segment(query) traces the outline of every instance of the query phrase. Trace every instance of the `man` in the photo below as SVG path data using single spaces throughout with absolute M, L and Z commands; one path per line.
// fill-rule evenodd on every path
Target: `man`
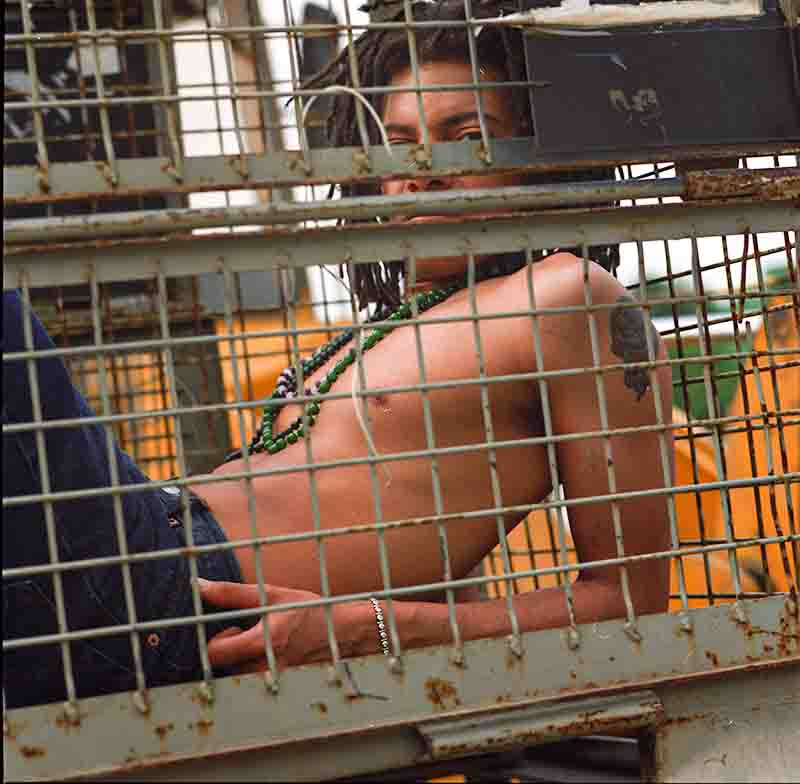
M 654 331 L 615 278 L 597 264 L 560 251 L 528 268 L 517 260 L 491 256 L 476 258 L 475 306 L 479 315 L 518 311 L 520 316 L 479 321 L 486 376 L 510 379 L 487 386 L 494 440 L 518 443 L 496 450 L 496 485 L 490 464 L 480 384 L 462 383 L 480 377 L 470 292 L 462 287 L 470 261 L 465 257 L 417 258 L 406 282 L 406 297 L 417 289 L 426 382 L 452 385 L 427 391 L 437 448 L 462 447 L 459 452 L 436 457 L 440 485 L 451 574 L 463 579 L 498 542 L 495 505 L 521 507 L 541 500 L 553 489 L 546 446 L 529 441 L 546 435 L 540 388 L 531 373 L 608 366 L 646 359 L 648 342 L 658 359 L 664 356 Z M 248 459 L 254 478 L 192 484 L 195 544 L 252 537 L 251 503 L 260 537 L 312 532 L 316 515 L 322 530 L 432 516 L 437 512 L 430 457 L 402 457 L 379 467 L 377 484 L 366 463 L 324 467 L 330 462 L 424 451 L 428 447 L 421 392 L 381 392 L 421 382 L 415 327 L 376 328 L 363 353 L 371 437 L 368 444 L 359 412 L 348 397 L 326 398 L 327 393 L 351 390 L 358 367 L 339 344 L 308 362 L 304 388 L 318 399 L 301 405 L 292 401 L 298 381 L 288 370 L 268 405 L 264 423 Z M 259 606 L 255 583 L 262 568 L 270 604 L 314 599 L 322 589 L 318 543 L 311 537 L 205 554 L 198 559 L 204 600 L 216 608 Z M 660 400 L 654 400 L 651 372 L 634 368 L 602 375 L 609 429 L 656 425 L 658 406 L 669 424 L 671 384 L 667 368 L 658 368 Z M 337 596 L 383 589 L 378 534 L 368 529 L 324 539 L 330 591 Z M 70 629 L 125 622 L 126 614 L 119 567 L 64 573 Z M 392 587 L 441 582 L 445 568 L 435 524 L 386 529 L 384 536 Z M 109 497 L 87 500 L 97 508 L 81 509 L 77 500 L 54 504 L 62 559 L 115 554 L 114 516 Z M 132 566 L 138 620 L 192 614 L 185 560 L 168 558 Z M 122 496 L 130 551 L 181 546 L 177 498 L 143 488 Z M 330 656 L 322 609 L 314 607 L 269 614 L 271 635 L 280 665 L 323 660 Z M 602 430 L 594 374 L 547 377 L 551 419 L 555 436 Z M 568 499 L 609 494 L 609 460 L 602 437 L 557 441 L 558 474 Z M 188 625 L 146 635 L 143 664 L 150 686 L 199 677 L 195 630 Z M 610 439 L 617 493 L 664 487 L 657 432 L 646 430 Z M 48 430 L 48 460 L 53 491 L 93 486 L 63 463 L 97 464 L 101 484 L 109 485 L 103 430 L 86 427 L 69 431 L 74 442 L 65 448 L 58 431 Z M 422 85 L 472 83 L 465 32 L 443 27 L 445 34 L 417 32 Z M 122 635 L 73 646 L 78 666 L 94 674 L 89 686 L 78 681 L 79 695 L 132 687 L 129 637 Z M 619 500 L 618 508 L 626 555 L 658 551 L 669 548 L 665 498 L 653 495 Z M 480 137 L 474 91 L 455 90 L 422 94 L 431 143 Z M 579 624 L 625 615 L 618 567 L 583 569 L 572 589 Z M 581 563 L 618 556 L 610 502 L 594 502 L 569 508 L 570 529 Z M 404 32 L 360 38 L 361 65 L 377 76 L 361 83 L 414 88 Z M 392 604 L 404 648 L 449 641 L 448 610 L 431 596 Z M 357 601 L 334 605 L 333 617 L 341 654 L 347 656 L 382 651 L 373 602 Z M 251 629 L 225 628 L 208 646 L 213 666 L 246 670 L 265 666 L 261 624 Z M 400 304 L 404 261 L 381 267 L 360 265 L 352 282 L 361 303 L 378 302 L 383 324 Z M 626 567 L 635 612 L 663 612 L 667 604 L 669 562 L 662 559 Z M 548 588 L 514 598 L 522 631 L 566 625 L 569 621 L 563 591 Z M 420 143 L 421 129 L 416 93 L 398 91 L 375 103 L 393 143 Z M 519 92 L 508 88 L 482 91 L 489 133 L 498 138 L 527 134 L 527 114 L 519 111 Z M 504 601 L 459 602 L 456 614 L 463 639 L 507 634 L 511 629 Z M 384 183 L 387 194 L 519 184 L 516 175 L 476 177 L 418 177 Z M 16 449 L 12 481 L 4 478 L 4 496 L 36 493 L 37 454 L 31 433 L 27 442 L 4 437 L 4 451 Z M 510 31 L 486 28 L 479 43 L 482 81 L 509 81 Z M 4 674 L 9 705 L 58 698 L 59 655 L 54 650 L 49 668 L 56 676 L 20 685 Z M 47 562 L 43 522 L 23 521 L 38 561 L 18 552 L 22 519 L 4 523 L 4 534 L 18 555 L 4 566 Z M 56 381 L 43 393 L 44 418 L 68 418 L 86 406 Z M 13 370 L 13 393 L 4 404 L 4 421 L 32 421 L 23 365 Z M 15 302 L 4 317 L 4 351 L 22 350 L 21 309 Z M 4 619 L 9 637 L 43 632 L 14 614 L 4 585 Z M 539 317 L 542 366 L 537 365 L 528 275 L 540 309 L 561 309 Z M 121 484 L 145 481 L 122 453 L 117 458 Z M 609 307 L 593 311 L 598 355 L 595 362 L 585 306 L 587 289 L 594 305 Z M 454 5 L 414 6 L 418 19 L 435 12 L 456 19 Z M 240 476 L 247 464 L 242 458 L 223 464 L 214 474 Z M 526 513 L 503 513 L 503 526 L 509 532 Z M 315 471 L 309 473 L 305 439 L 311 431 Z M 34 585 L 52 603 L 48 576 Z M 333 66 L 325 78 L 339 79 L 342 71 Z M 58 367 L 39 371 L 51 380 Z M 376 492 L 383 519 L 376 520 Z M 461 520 L 459 514 L 486 510 Z M 32 507 L 11 507 L 21 515 Z M 312 481 L 318 505 L 312 508 Z

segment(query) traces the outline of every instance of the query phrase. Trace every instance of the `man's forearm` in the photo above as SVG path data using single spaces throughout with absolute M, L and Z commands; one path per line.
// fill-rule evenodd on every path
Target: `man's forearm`
M 392 603 L 401 645 L 405 649 L 452 642 L 453 638 L 446 604 L 396 601 Z M 512 600 L 522 632 L 568 626 L 569 620 L 563 589 L 549 588 L 519 595 Z M 511 625 L 506 598 L 485 601 L 456 604 L 456 616 L 462 640 L 504 636 L 511 633 Z M 352 656 L 380 652 L 380 637 L 373 608 L 368 601 L 350 605 L 342 605 L 337 631 L 341 636 L 346 655 Z M 623 616 L 625 612 L 624 603 L 618 586 L 606 582 L 585 580 L 574 583 L 572 588 L 577 623 L 595 622 Z M 386 601 L 382 601 L 385 616 L 388 623 Z

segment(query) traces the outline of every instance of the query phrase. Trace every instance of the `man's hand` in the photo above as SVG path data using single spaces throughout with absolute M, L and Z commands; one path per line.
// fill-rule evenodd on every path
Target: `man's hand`
M 238 627 L 229 627 L 209 640 L 208 651 L 211 664 L 216 668 L 226 668 L 238 673 L 251 672 L 267 669 L 263 623 L 269 623 L 269 631 L 278 665 L 282 667 L 329 660 L 330 650 L 327 643 L 325 612 L 323 607 L 318 606 L 271 613 L 263 618 L 253 627 L 245 631 Z M 258 585 L 227 582 L 215 582 L 199 579 L 199 590 L 204 601 L 221 609 L 242 609 L 260 607 Z M 309 592 L 266 585 L 266 603 L 270 606 L 318 599 L 319 595 Z

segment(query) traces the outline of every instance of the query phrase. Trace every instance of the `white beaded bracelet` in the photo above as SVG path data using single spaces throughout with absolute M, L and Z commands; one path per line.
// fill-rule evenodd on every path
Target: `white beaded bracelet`
M 377 599 L 370 597 L 371 602 L 375 613 L 382 651 L 385 656 L 390 656 L 390 650 L 387 631 L 386 632 L 383 614 L 379 603 Z

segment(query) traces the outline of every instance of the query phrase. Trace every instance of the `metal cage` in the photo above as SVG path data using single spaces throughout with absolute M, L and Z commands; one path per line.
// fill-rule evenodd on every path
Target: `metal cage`
M 129 553 L 121 504 L 114 501 L 115 554 L 71 560 L 58 553 L 59 503 L 90 495 L 120 499 L 131 490 L 112 473 L 111 486 L 61 492 L 49 488 L 46 438 L 76 420 L 51 420 L 35 406 L 29 422 L 3 422 L 3 438 L 29 437 L 43 485 L 35 495 L 2 494 L 6 513 L 39 503 L 50 548 L 41 563 L 4 562 L 4 619 L 8 586 L 46 580 L 51 587 L 57 628 L 3 639 L 4 654 L 26 653 L 35 672 L 38 651 L 58 648 L 65 673 L 63 698 L 4 710 L 4 768 L 9 779 L 122 778 L 342 778 L 360 775 L 571 780 L 609 770 L 626 780 L 784 780 L 797 768 L 800 452 L 800 300 L 797 259 L 800 187 L 797 139 L 779 129 L 757 138 L 670 144 L 666 134 L 651 144 L 639 124 L 635 140 L 598 148 L 550 149 L 535 137 L 494 138 L 481 96 L 508 85 L 485 81 L 477 41 L 487 28 L 514 28 L 534 52 L 538 36 L 567 59 L 572 43 L 640 31 L 660 4 L 685 8 L 686 18 L 657 21 L 678 34 L 688 22 L 724 38 L 726 8 L 739 31 L 769 12 L 786 50 L 786 89 L 797 89 L 797 5 L 698 1 L 628 6 L 609 28 L 588 3 L 565 23 L 517 4 L 463 0 L 464 21 L 416 21 L 411 1 L 356 3 L 160 0 L 139 4 L 118 0 L 6 3 L 4 141 L 4 287 L 40 316 L 73 380 L 108 433 L 160 489 L 238 482 L 253 499 L 253 483 L 292 473 L 309 477 L 309 524 L 304 531 L 271 534 L 250 502 L 246 535 L 226 543 L 195 546 L 187 502 L 182 508 L 186 547 Z M 365 438 L 357 451 L 325 461 L 316 456 L 308 406 L 294 467 L 274 469 L 247 452 L 234 473 L 212 473 L 231 451 L 249 445 L 283 369 L 295 367 L 348 328 L 353 331 L 353 389 L 308 390 L 299 401 L 352 405 Z M 364 362 L 376 312 L 359 307 L 348 283 L 354 267 L 384 259 L 405 259 L 407 295 L 419 260 L 453 255 L 454 247 L 464 258 L 466 314 L 423 317 L 414 307 L 401 328 L 414 336 L 416 378 L 372 386 Z M 213 550 L 263 553 L 296 541 L 314 542 L 319 562 L 319 597 L 270 605 L 263 568 L 255 608 L 204 613 L 196 581 L 200 559 Z M 221 676 L 211 671 L 205 622 L 246 623 L 313 606 L 325 609 L 327 662 L 281 667 L 265 624 L 265 672 Z M 322 128 L 337 92 L 307 85 L 314 73 L 339 52 L 351 76 L 358 73 L 358 37 L 377 29 L 406 35 L 412 87 L 350 85 L 357 133 L 351 146 L 329 146 Z M 611 443 L 632 433 L 611 427 L 604 385 L 616 372 L 652 373 L 670 371 L 672 393 L 653 382 L 652 422 L 637 429 L 655 434 L 662 485 L 630 492 L 618 490 Z M 598 325 L 614 306 L 593 301 L 589 260 L 608 251 L 614 276 L 652 320 L 666 353 L 659 360 L 652 335 L 636 358 L 604 366 L 597 344 Z M 63 581 L 112 563 L 120 567 L 128 616 L 102 628 L 69 628 Z M 182 617 L 141 621 L 131 587 L 138 565 L 176 556 L 188 562 L 194 611 Z M 136 687 L 95 696 L 71 672 L 77 646 L 115 635 L 129 646 Z M 422 86 L 415 36 L 437 25 L 465 30 L 472 82 Z M 164 629 L 195 628 L 201 679 L 153 688 L 142 663 Z M 571 499 L 560 485 L 559 445 L 580 438 L 603 442 L 609 457 L 604 495 Z M 337 637 L 334 609 L 373 598 L 382 603 L 389 654 L 349 657 Z M 504 501 L 497 461 L 520 444 L 544 449 L 552 491 L 522 504 Z M 330 588 L 326 555 L 335 542 L 370 534 L 381 578 L 367 589 L 337 593 Z M 320 520 L 319 476 L 354 467 L 364 471 L 371 512 L 332 528 Z M 394 531 L 433 531 L 443 566 L 438 579 L 406 586 L 391 583 Z M 418 398 L 420 449 L 377 449 L 370 401 L 394 395 Z M 527 299 L 522 309 L 478 310 L 476 270 L 490 254 L 514 254 Z M 530 438 L 506 440 L 493 424 L 495 389 L 522 379 L 541 400 L 541 430 Z M 423 96 L 448 89 L 476 95 L 477 132 L 465 139 L 430 139 Z M 618 517 L 627 500 L 660 497 L 669 522 L 669 547 L 630 555 Z M 473 377 L 441 381 L 427 377 L 425 328 L 467 326 Z M 454 446 L 437 443 L 431 399 L 477 388 L 482 438 Z M 528 319 L 533 371 L 512 377 L 488 372 L 487 324 Z M 575 306 L 539 306 L 533 281 L 537 263 L 567 248 L 584 276 L 583 300 Z M 563 314 L 580 313 L 593 346 L 590 365 L 553 370 L 543 365 L 542 334 Z M 595 389 L 600 427 L 575 434 L 553 424 L 547 389 L 560 376 Z M 451 642 L 421 648 L 401 645 L 398 606 L 440 591 Z M 608 567 L 618 570 L 624 609 L 617 618 L 580 623 L 575 613 L 577 575 Z M 604 502 L 613 510 L 616 557 L 581 561 L 569 520 L 579 506 Z M 429 511 L 387 518 L 381 500 L 403 460 L 424 461 L 432 487 Z M 485 507 L 452 510 L 442 490 L 440 465 L 480 454 L 491 497 Z M 371 99 L 404 91 L 419 101 L 421 138 L 390 145 Z M 632 567 L 665 561 L 671 566 L 668 612 L 637 614 L 626 575 Z M 452 572 L 447 532 L 489 518 L 495 541 L 469 573 Z M 525 177 L 522 184 L 381 194 L 364 190 L 380 182 L 510 175 Z M 464 641 L 457 610 L 463 588 L 474 603 L 495 602 L 509 633 Z M 556 589 L 566 609 L 566 625 L 527 631 L 518 616 L 520 596 Z M 543 112 L 559 94 L 558 70 L 541 83 L 532 68 L 521 85 Z M 37 360 L 28 329 L 25 349 L 4 354 L 4 387 L 18 382 L 7 363 L 20 362 L 35 389 Z M 597 81 L 618 113 L 618 99 L 603 70 Z M 788 124 L 797 120 L 796 104 L 784 106 Z M 16 536 L 4 521 L 4 551 Z M 505 515 L 521 522 L 506 532 Z

